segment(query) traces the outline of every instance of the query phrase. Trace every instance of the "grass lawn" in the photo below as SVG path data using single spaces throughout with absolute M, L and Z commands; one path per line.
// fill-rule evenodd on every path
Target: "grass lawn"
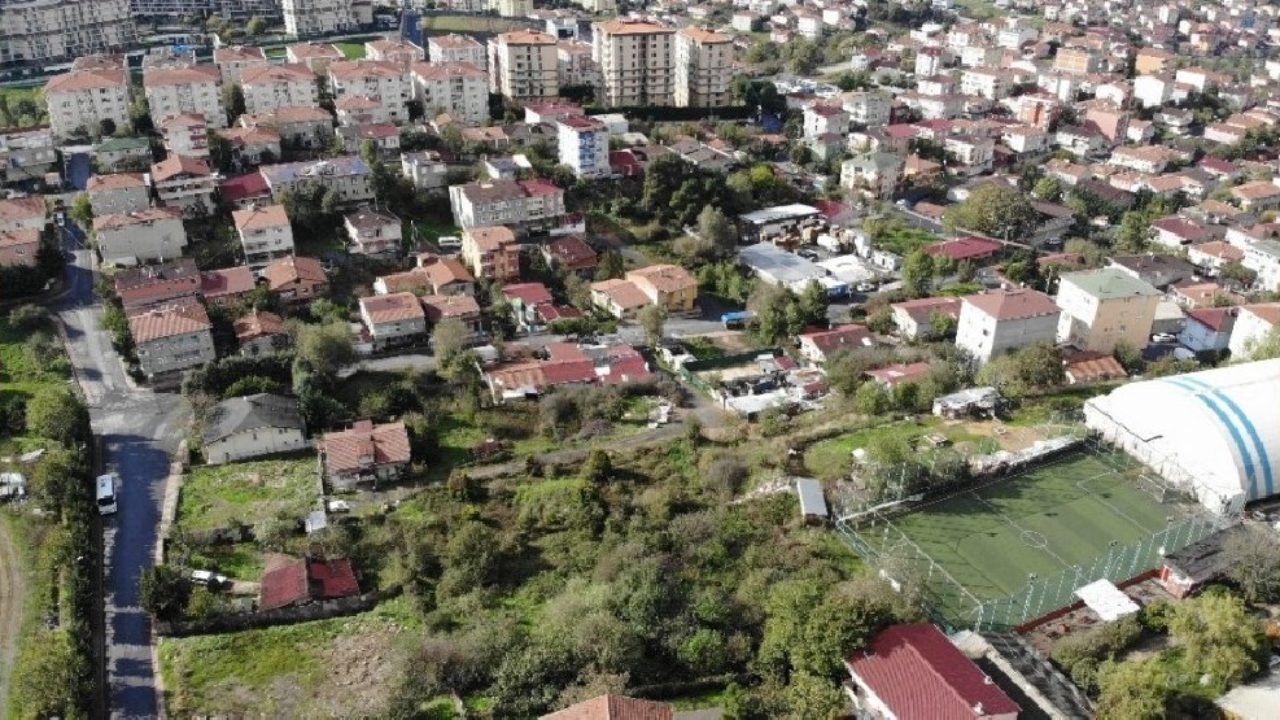
M 66 551 L 65 532 L 54 523 L 29 515 L 0 510 L 0 522 L 11 537 L 17 561 L 26 580 L 26 584 L 21 627 L 13 637 L 15 645 L 15 665 L 10 668 L 0 667 L 0 673 L 9 672 L 9 697 L 0 696 L 0 714 L 9 717 L 26 717 L 31 711 L 13 691 L 14 674 L 20 673 L 25 658 L 39 657 L 41 643 L 46 641 L 52 631 L 45 629 L 46 616 L 56 595 L 52 583 L 58 572 L 58 556 Z
M 164 638 L 159 642 L 160 666 L 167 691 L 166 699 L 169 714 L 176 717 L 220 715 L 227 716 L 338 718 L 378 715 L 400 677 L 400 640 L 406 632 L 421 625 L 407 598 L 396 598 L 360 615 L 233 633 L 185 638 Z
M 63 384 L 68 378 L 69 368 L 65 367 L 52 370 L 39 366 L 34 358 L 30 357 L 26 350 L 25 343 L 28 333 L 19 330 L 8 323 L 6 315 L 0 315 L 0 402 L 4 402 L 11 396 L 31 397 L 44 386 Z
M 1049 579 L 1077 567 L 1088 576 L 1097 561 L 1115 551 L 1118 562 L 1100 565 L 1103 574 L 1120 571 L 1118 559 L 1165 527 L 1170 517 L 1183 518 L 1188 510 L 1172 501 L 1163 504 L 1135 484 L 1141 469 L 1119 458 L 1107 459 L 1083 451 L 1032 469 L 1024 474 L 934 501 L 891 520 L 896 530 L 863 527 L 863 538 L 891 553 L 907 552 L 905 542 L 924 551 L 972 595 L 982 600 L 1011 597 L 1024 589 L 1030 576 Z M 927 581 L 941 609 L 960 623 L 973 623 L 959 589 L 938 572 Z M 1075 587 L 1097 578 L 1081 577 L 1078 582 L 1048 584 L 1037 607 L 1055 608 L 1069 603 Z M 1140 549 L 1155 563 L 1157 543 L 1147 542 Z
M 904 256 L 915 250 L 943 239 L 927 231 L 903 225 L 898 225 L 877 236 L 873 243 L 876 247 L 899 255 Z
M 402 225 L 402 234 L 409 246 L 415 248 L 422 247 L 425 243 L 435 244 L 441 236 L 451 236 L 460 237 L 462 231 L 458 227 L 448 223 L 434 223 L 426 221 L 406 221 Z
M 358 42 L 338 42 L 334 43 L 342 52 L 347 59 L 363 59 L 366 55 L 366 51 L 364 43 Z
M 530 28 L 530 23 L 512 18 L 489 17 L 472 15 L 436 15 L 422 18 L 421 27 L 427 35 L 451 32 L 497 33 Z
M 966 430 L 963 425 L 944 425 L 940 418 L 931 416 L 919 422 L 895 422 L 864 429 L 814 443 L 805 450 L 804 460 L 809 472 L 820 478 L 833 479 L 847 475 L 852 466 L 851 454 L 854 449 L 863 448 L 883 438 L 899 438 L 913 444 L 926 433 L 940 433 L 953 443 L 981 442 L 982 437 Z
M 294 459 L 265 461 L 194 467 L 184 482 L 178 512 L 178 522 L 187 530 L 209 529 L 229 526 L 233 521 L 252 525 L 274 517 L 283 511 L 300 518 L 316 506 L 316 461 L 312 456 Z
M 193 550 L 189 564 L 194 568 L 212 570 L 236 579 L 256 582 L 260 579 L 265 568 L 265 557 L 263 552 L 252 543 L 207 545 Z
M 1 86 L 0 91 L 0 96 L 4 97 L 11 116 L 7 120 L 9 124 L 16 125 L 20 127 L 31 127 L 47 121 L 46 104 L 40 96 L 41 86 Z M 19 103 L 25 100 L 31 101 L 36 109 L 36 115 L 27 114 L 19 116 Z M 5 121 L 5 118 L 0 118 L 0 122 Z

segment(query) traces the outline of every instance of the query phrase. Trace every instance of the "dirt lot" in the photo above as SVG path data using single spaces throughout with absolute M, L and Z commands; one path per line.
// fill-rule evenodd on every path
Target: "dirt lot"
M 1024 449 L 1037 441 L 1047 438 L 1048 434 L 1035 427 L 1009 425 L 1000 421 L 986 420 L 958 420 L 942 422 L 944 427 L 961 427 L 965 433 L 993 439 L 999 444 L 1002 450 L 1011 451 L 1016 451 Z

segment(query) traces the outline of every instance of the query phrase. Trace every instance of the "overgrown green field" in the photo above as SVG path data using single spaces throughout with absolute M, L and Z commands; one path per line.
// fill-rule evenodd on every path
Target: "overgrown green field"
M 202 530 L 228 526 L 235 522 L 251 526 L 285 513 L 301 518 L 309 511 L 317 507 L 316 460 L 311 456 L 292 459 L 236 463 L 214 466 L 195 466 L 184 480 L 177 518 L 180 526 L 188 530 Z

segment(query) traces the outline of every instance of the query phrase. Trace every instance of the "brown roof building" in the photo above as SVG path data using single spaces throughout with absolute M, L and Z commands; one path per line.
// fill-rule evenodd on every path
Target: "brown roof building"
M 562 710 L 541 716 L 539 720 L 673 720 L 674 712 L 671 704 L 610 694 L 596 697 L 570 706 Z
M 328 285 L 327 277 L 319 260 L 303 256 L 288 256 L 273 261 L 263 269 L 262 274 L 266 280 L 268 289 L 278 294 L 287 301 L 304 302 L 324 292 Z
M 396 478 L 411 462 L 411 452 L 407 430 L 402 422 L 375 424 L 368 419 L 356 422 L 349 430 L 325 434 L 319 444 L 322 465 L 326 479 L 336 488 L 349 489 L 359 482 L 375 482 Z

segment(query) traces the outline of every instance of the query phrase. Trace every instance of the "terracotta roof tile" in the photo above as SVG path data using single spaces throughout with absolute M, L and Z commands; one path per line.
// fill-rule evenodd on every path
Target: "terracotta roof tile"
M 421 304 L 413 293 L 407 292 L 385 294 L 360 298 L 359 303 L 362 309 L 362 314 L 366 315 L 372 324 L 377 325 L 424 318 L 425 314 Z
M 1057 315 L 1059 310 L 1053 298 L 1039 291 L 1024 289 L 998 290 L 983 294 L 967 296 L 963 298 L 964 302 L 999 320 L 1019 319 L 1045 315 Z
M 241 232 L 259 229 L 289 226 L 289 220 L 284 205 L 275 204 L 262 207 L 253 207 L 241 210 L 235 210 L 232 214 L 234 225 Z
M 143 311 L 128 318 L 129 328 L 135 343 L 141 344 L 164 338 L 211 330 L 211 323 L 203 305 L 192 298 L 163 306 Z
M 377 466 L 406 463 L 410 461 L 411 454 L 407 432 L 403 422 L 398 422 L 375 425 L 370 421 L 357 421 L 351 429 L 324 434 L 320 444 L 326 472 L 330 474 L 343 474 L 372 469 Z

